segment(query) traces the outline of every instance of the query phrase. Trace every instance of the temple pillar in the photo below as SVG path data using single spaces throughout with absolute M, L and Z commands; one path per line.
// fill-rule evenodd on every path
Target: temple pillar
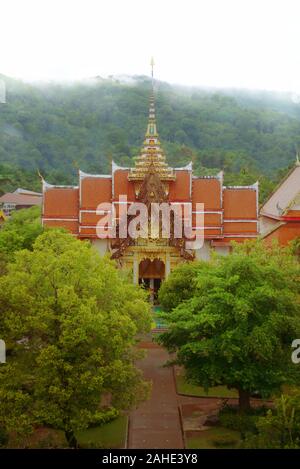
M 170 262 L 170 254 L 168 253 L 166 253 L 165 271 L 165 279 L 167 279 L 169 274 L 170 274 L 171 269 Z
M 152 304 L 154 301 L 154 278 L 150 278 L 150 284 L 149 282 L 150 292 L 150 300 Z
M 134 284 L 138 284 L 139 282 L 139 262 L 138 257 L 135 252 L 133 262 L 133 282 Z

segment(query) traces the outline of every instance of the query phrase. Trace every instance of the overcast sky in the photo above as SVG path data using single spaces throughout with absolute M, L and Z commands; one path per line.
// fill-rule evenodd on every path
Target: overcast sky
M 284 90 L 300 92 L 300 0 L 95 0 L 1 0 L 0 5 L 0 73 L 10 76 L 33 80 L 64 79 L 78 79 L 97 75 L 106 76 L 113 74 L 150 74 L 150 59 L 153 54 L 156 63 L 155 74 L 158 79 L 180 84 Z

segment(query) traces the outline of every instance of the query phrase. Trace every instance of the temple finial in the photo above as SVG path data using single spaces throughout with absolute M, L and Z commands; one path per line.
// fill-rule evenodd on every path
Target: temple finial
M 152 55 L 150 63 L 151 67 L 151 71 L 152 85 L 152 94 L 154 97 L 154 66 L 155 64 L 153 56 Z
M 155 58 L 151 57 L 151 61 L 150 63 L 151 67 L 151 71 L 152 81 L 154 77 L 154 66 L 155 64 L 154 59 Z
M 175 180 L 176 176 L 173 170 L 169 168 L 165 160 L 165 156 L 160 144 L 156 123 L 155 108 L 154 83 L 154 60 L 152 56 L 150 64 L 151 66 L 152 90 L 150 97 L 148 123 L 143 147 L 142 147 L 140 155 L 136 159 L 135 167 L 131 169 L 128 178 L 131 181 L 143 181 L 146 175 L 154 172 L 159 175 L 160 179 L 163 181 L 171 181 Z

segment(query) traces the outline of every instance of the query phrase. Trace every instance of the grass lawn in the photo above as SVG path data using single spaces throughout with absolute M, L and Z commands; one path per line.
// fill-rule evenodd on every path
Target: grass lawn
M 126 433 L 128 416 L 121 416 L 116 419 L 102 426 L 98 427 L 94 427 L 77 433 L 77 436 L 79 444 L 84 446 L 90 443 L 96 447 L 109 449 L 118 448 L 124 448 L 125 444 Z
M 230 398 L 234 398 L 238 397 L 238 392 L 234 389 L 229 389 L 225 386 L 218 386 L 210 388 L 207 393 L 203 387 L 191 384 L 186 381 L 184 375 L 180 374 L 176 374 L 176 379 L 177 389 L 178 393 L 200 397 L 211 397 Z
M 126 435 L 128 416 L 121 416 L 116 419 L 104 425 L 98 427 L 94 427 L 77 433 L 76 436 L 80 446 L 86 447 L 89 445 L 96 448 L 113 449 L 124 448 Z M 35 430 L 33 434 L 19 442 L 11 436 L 8 447 L 11 448 L 20 448 L 24 447 L 33 448 L 66 448 L 67 444 L 63 431 L 51 429 L 50 428 L 42 427 Z
M 202 449 L 231 448 L 236 448 L 240 441 L 240 433 L 237 431 L 231 430 L 221 427 L 214 427 L 209 429 L 196 432 L 187 432 L 186 439 L 186 445 L 187 449 Z

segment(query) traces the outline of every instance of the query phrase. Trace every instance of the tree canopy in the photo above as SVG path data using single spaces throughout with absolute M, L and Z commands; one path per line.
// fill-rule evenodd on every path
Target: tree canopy
M 160 336 L 160 342 L 171 351 L 176 353 L 176 362 L 185 366 L 188 379 L 207 388 L 221 384 L 238 389 L 241 409 L 248 407 L 251 393 L 258 392 L 265 397 L 269 396 L 283 384 L 293 381 L 295 368 L 291 361 L 291 342 L 300 333 L 299 264 L 289 250 L 274 245 L 269 247 L 258 241 L 234 246 L 232 254 L 226 257 L 215 257 L 209 264 L 198 263 L 196 275 L 192 273 L 191 294 L 185 295 L 186 285 L 185 269 L 172 273 L 166 283 L 161 298 L 169 310 L 173 300 L 171 296 L 172 286 L 181 299 L 175 296 L 174 309 L 164 315 L 164 319 L 169 326 L 169 330 Z M 180 275 L 182 275 L 182 294 L 180 288 Z
M 31 250 L 34 242 L 38 235 L 42 233 L 43 229 L 41 222 L 41 208 L 37 206 L 34 206 L 27 209 L 18 210 L 13 212 L 11 216 L 2 226 L 0 232 L 0 256 L 4 256 L 6 258 L 11 260 L 15 252 L 16 252 L 22 249 L 27 249 Z
M 8 431 L 24 432 L 39 424 L 53 427 L 64 431 L 70 446 L 76 446 L 75 432 L 91 425 L 104 422 L 121 409 L 127 409 L 146 397 L 148 387 L 133 363 L 138 356 L 134 346 L 136 334 L 150 329 L 151 317 L 145 293 L 137 287 L 107 258 L 101 258 L 89 243 L 76 240 L 70 235 L 58 230 L 48 230 L 36 239 L 32 251 L 24 250 L 15 253 L 15 261 L 8 265 L 8 273 L 0 278 L 0 336 L 6 339 L 8 350 L 7 365 L 0 368 L 0 421 Z

